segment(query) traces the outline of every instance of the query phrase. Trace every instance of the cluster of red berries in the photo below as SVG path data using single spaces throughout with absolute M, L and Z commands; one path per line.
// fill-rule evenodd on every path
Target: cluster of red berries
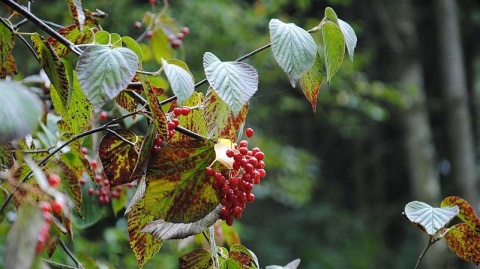
M 228 225 L 233 225 L 233 218 L 240 219 L 247 203 L 252 203 L 255 199 L 253 192 L 254 185 L 260 184 L 261 179 L 265 177 L 266 173 L 264 169 L 265 165 L 264 161 L 265 155 L 260 149 L 256 147 L 250 150 L 248 148 L 248 141 L 242 140 L 234 150 L 226 150 L 226 156 L 233 159 L 233 168 L 228 173 L 228 180 L 222 173 L 214 171 L 210 166 L 206 169 L 206 175 L 214 178 L 213 188 L 217 191 L 220 197 L 220 201 L 223 206 L 220 213 L 220 219 L 225 220 Z M 253 137 L 253 129 L 249 128 L 245 132 L 248 138 Z
M 102 169 L 98 166 L 98 162 L 94 159 L 90 161 L 90 168 L 94 171 L 95 177 L 96 188 L 92 187 L 88 188 L 88 195 L 98 195 L 98 201 L 100 205 L 105 205 L 109 204 L 112 199 L 116 199 L 120 198 L 122 191 L 122 185 L 115 186 L 111 186 L 109 179 L 104 178 Z M 81 151 L 87 158 L 88 148 L 82 148 Z M 86 180 L 84 178 L 80 178 L 80 183 L 82 186 L 86 184 Z M 133 188 L 134 184 L 130 182 L 126 184 L 128 188 Z
M 169 42 L 171 47 L 175 49 L 180 47 L 182 45 L 182 41 L 190 32 L 189 28 L 187 27 L 182 27 L 180 32 L 176 34 L 170 34 L 168 37 Z
M 63 210 L 62 204 L 55 200 L 50 201 L 43 201 L 39 202 L 38 206 L 42 212 L 44 218 L 44 222 L 38 235 L 37 240 L 36 252 L 37 254 L 43 251 L 48 242 L 50 234 L 50 228 L 52 221 L 52 217 L 53 219 L 52 213 L 57 214 L 61 214 Z M 56 174 L 50 174 L 47 179 L 50 187 L 56 188 L 60 185 L 61 181 L 60 177 Z
M 170 121 L 169 120 L 167 124 L 168 130 L 168 134 L 169 138 L 172 138 L 173 137 L 175 133 L 175 129 L 179 124 L 178 116 L 188 116 L 191 110 L 189 107 L 181 107 L 183 108 L 176 107 L 178 108 L 174 108 L 173 111 Z M 163 145 L 163 141 L 161 141 L 162 143 L 159 144 Z

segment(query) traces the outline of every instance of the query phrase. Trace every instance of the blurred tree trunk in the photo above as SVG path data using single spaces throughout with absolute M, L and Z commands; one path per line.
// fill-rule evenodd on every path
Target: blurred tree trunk
M 404 130 L 404 135 L 403 139 L 412 195 L 415 200 L 420 200 L 434 205 L 439 203 L 441 197 L 439 177 L 435 167 L 435 154 L 424 89 L 422 65 L 421 60 L 418 54 L 419 46 L 415 17 L 412 7 L 413 1 L 409 0 L 373 0 L 373 5 L 382 27 L 381 31 L 387 45 L 384 53 L 388 58 L 384 59 L 383 76 L 387 81 L 398 83 L 398 87 L 409 94 L 412 102 L 405 112 L 400 115 L 400 121 Z M 422 263 L 421 268 L 446 268 L 445 254 L 446 248 L 438 243 L 435 247 L 431 248 Z M 425 242 L 423 237 L 418 240 L 419 253 Z
M 454 183 L 456 189 L 454 191 L 468 201 L 476 208 L 478 208 L 478 193 L 476 181 L 475 160 L 472 122 L 470 112 L 468 105 L 468 98 L 462 46 L 456 4 L 455 0 L 437 0 L 433 2 L 438 34 L 438 41 L 440 60 L 440 74 L 439 78 L 440 82 L 443 100 L 443 104 L 446 110 L 444 115 L 446 127 L 449 159 L 451 163 L 452 171 L 451 179 Z

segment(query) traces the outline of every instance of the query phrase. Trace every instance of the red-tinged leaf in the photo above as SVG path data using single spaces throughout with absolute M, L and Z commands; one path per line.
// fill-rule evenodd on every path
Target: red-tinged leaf
M 240 268 L 259 268 L 259 265 L 258 260 L 255 254 L 244 246 L 239 244 L 231 246 L 229 253 L 229 260 L 235 261 L 239 266 L 240 264 Z
M 80 0 L 68 0 L 68 3 L 70 11 L 77 27 L 82 31 L 85 23 L 85 15 L 83 10 L 82 5 Z
M 115 101 L 119 106 L 123 108 L 129 112 L 133 112 L 136 111 L 139 104 L 137 100 L 130 96 L 127 91 L 121 91 L 119 95 L 115 97 Z M 132 115 L 133 119 L 137 118 L 136 117 L 136 115 Z
M 441 207 L 448 206 L 452 206 L 456 205 L 460 208 L 460 213 L 456 216 L 458 217 L 464 222 L 475 232 L 480 235 L 480 220 L 477 216 L 473 207 L 465 200 L 459 197 L 455 196 L 449 196 L 444 199 L 441 203 Z
M 14 58 L 12 52 L 14 45 L 14 35 L 10 29 L 2 23 L 0 26 L 0 78 L 4 78 L 8 75 L 14 74 L 17 72 Z
M 179 117 L 179 125 L 193 132 L 205 137 L 208 135 L 202 109 L 191 109 L 190 113 L 186 116 Z M 202 93 L 195 92 L 192 96 L 183 103 L 183 106 L 188 107 L 197 107 L 203 104 L 204 100 L 204 97 Z M 188 136 L 177 131 L 175 135 L 171 141 L 190 140 L 192 138 Z
M 181 269 L 208 269 L 212 268 L 213 264 L 212 256 L 210 252 L 204 249 L 195 249 L 179 257 L 179 264 L 178 268 Z
M 99 146 L 99 156 L 102 162 L 102 163 L 106 177 L 110 180 L 110 184 L 114 186 L 128 183 L 132 181 L 132 175 L 138 159 L 138 155 L 140 151 L 140 146 L 143 138 L 141 138 L 131 131 L 121 129 L 110 132 L 107 133 L 102 139 Z
M 460 223 L 452 227 L 445 233 L 444 238 L 451 251 L 453 252 L 460 258 L 478 265 L 480 262 L 480 236 L 471 229 L 468 225 L 464 223 Z
M 153 257 L 161 248 L 163 241 L 159 239 L 148 233 L 141 232 L 142 228 L 149 222 L 153 220 L 153 216 L 146 214 L 146 211 L 144 209 L 144 202 L 145 201 L 141 200 L 132 208 L 128 214 L 128 220 L 127 218 L 129 238 L 130 240 L 130 245 L 136 257 L 138 265 L 141 267 Z
M 152 215 L 159 219 L 174 223 L 190 223 L 198 221 L 214 210 L 219 204 L 219 198 L 212 186 L 214 178 L 205 176 L 206 167 L 212 163 L 215 158 L 214 142 L 209 140 L 191 140 L 171 143 L 165 146 L 159 151 L 153 154 L 147 171 L 146 181 L 147 185 L 145 195 L 145 208 Z
M 0 166 L 4 165 L 5 167 L 10 168 L 14 165 L 14 152 L 13 154 L 14 149 L 12 145 L 10 144 L 6 144 L 8 145 L 0 146 Z
M 150 124 L 147 130 L 147 132 L 143 139 L 143 141 L 140 148 L 140 151 L 138 159 L 136 163 L 132 177 L 136 177 L 145 175 L 147 170 L 148 162 L 149 164 L 152 148 L 154 144 L 154 140 L 156 136 L 156 131 L 155 124 Z
M 206 95 L 204 105 L 204 120 L 207 126 L 208 137 L 214 139 L 218 138 L 222 138 L 229 139 L 236 142 L 236 132 L 242 125 L 245 122 L 248 111 L 248 103 L 241 109 L 237 116 L 234 116 L 232 111 L 227 104 L 222 101 L 219 97 L 213 90 L 209 89 Z
M 67 75 L 64 62 L 58 57 L 50 43 L 46 42 L 41 36 L 35 33 L 31 37 L 32 42 L 39 58 L 40 58 L 40 63 L 42 67 L 47 75 L 54 89 L 59 98 L 59 102 L 54 102 L 54 107 L 58 110 L 59 114 L 64 114 L 68 107 L 70 99 L 71 94 L 69 89 L 70 85 Z
M 67 39 L 75 44 L 85 44 L 93 42 L 93 37 L 94 31 L 87 26 L 84 27 L 82 32 L 76 24 L 66 26 L 57 30 L 58 33 Z M 63 57 L 71 53 L 70 49 L 65 46 L 56 39 L 52 37 L 47 38 L 47 42 L 51 44 L 55 52 L 59 57 Z
M 307 100 L 311 103 L 314 114 L 316 110 L 317 97 L 321 87 L 322 79 L 322 61 L 317 51 L 317 54 L 315 62 L 311 69 L 309 70 L 300 78 L 299 83 L 302 90 Z
M 166 141 L 168 140 L 168 128 L 167 119 L 165 114 L 162 109 L 154 92 L 150 90 L 151 88 L 148 78 L 144 75 L 140 75 L 139 77 L 142 83 L 147 99 L 150 109 L 152 118 L 153 118 L 156 128 L 159 137 Z

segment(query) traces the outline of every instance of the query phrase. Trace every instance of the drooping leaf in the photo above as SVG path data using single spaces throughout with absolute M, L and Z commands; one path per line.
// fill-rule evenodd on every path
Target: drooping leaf
M 16 82 L 0 80 L 0 121 L 3 125 L 0 129 L 0 145 L 3 145 L 14 139 L 22 137 L 32 132 L 37 127 L 42 114 L 42 104 L 38 97 L 30 93 L 26 87 Z
M 215 158 L 214 146 L 214 142 L 209 140 L 191 140 L 170 143 L 163 147 L 157 152 L 152 154 L 150 163 L 147 172 L 145 199 L 145 209 L 157 219 L 161 219 L 168 222 L 175 223 L 192 223 L 202 219 L 214 210 L 219 205 L 219 198 L 212 186 L 214 178 L 205 176 L 205 168 L 212 163 Z
M 240 62 L 222 62 L 213 54 L 209 52 L 205 52 L 203 60 L 203 65 L 208 82 L 213 89 L 224 102 L 231 108 L 234 115 L 237 116 L 248 101 L 258 89 L 258 74 L 254 67 L 246 63 Z
M 22 269 L 31 268 L 35 257 L 36 247 L 38 241 L 38 237 L 44 223 L 44 218 L 41 211 L 38 207 L 25 203 L 18 209 L 16 220 L 8 234 L 4 255 L 4 264 L 5 268 L 14 269 Z
M 109 132 L 103 137 L 99 145 L 99 156 L 102 162 L 105 175 L 109 179 L 112 186 L 115 186 L 128 183 L 132 181 L 132 176 L 137 162 L 141 144 L 143 139 L 131 131 L 122 129 Z
M 36 33 L 31 36 L 32 42 L 39 58 L 40 58 L 40 63 L 42 67 L 47 75 L 50 81 L 52 86 L 54 87 L 53 91 L 55 91 L 59 98 L 60 102 L 54 103 L 56 109 L 62 114 L 66 111 L 71 97 L 70 84 L 67 76 L 66 69 L 64 62 L 56 55 L 54 50 L 51 45 L 47 42 L 39 35 Z
M 148 262 L 161 248 L 163 241 L 159 239 L 148 233 L 141 232 L 141 230 L 146 224 L 154 219 L 154 216 L 148 215 L 144 209 L 144 201 L 140 200 L 129 212 L 127 221 L 128 225 L 128 230 L 130 241 L 130 245 L 136 257 L 138 265 L 142 268 L 146 262 Z
M 82 179 L 84 173 L 89 170 L 89 165 L 88 160 L 82 157 L 80 153 L 75 149 L 71 149 L 69 152 L 63 153 L 60 157 L 61 160 L 60 165 L 62 172 L 61 174 L 63 185 L 69 195 L 73 200 L 78 214 L 81 216 L 82 194 L 82 189 L 80 183 L 80 179 Z
M 68 0 L 68 2 L 69 8 L 73 18 L 75 21 L 75 23 L 80 30 L 83 31 L 83 29 L 85 22 L 85 14 L 84 14 L 81 2 L 81 0 Z
M 458 206 L 444 206 L 440 208 L 435 208 L 423 202 L 417 201 L 412 201 L 405 206 L 404 214 L 409 220 L 430 235 L 435 235 L 439 229 L 443 228 L 447 224 L 460 212 Z
M 313 38 L 308 32 L 292 23 L 284 23 L 277 19 L 271 19 L 269 24 L 271 44 L 273 55 L 277 62 L 289 77 L 292 87 L 295 87 L 296 81 L 302 77 L 304 73 L 311 69 L 315 61 L 317 47 Z
M 465 223 L 459 223 L 450 228 L 445 234 L 444 237 L 451 251 L 457 255 L 460 258 L 478 265 L 480 262 L 480 234 L 476 233 Z
M 139 75 L 140 80 L 142 83 L 146 97 L 147 97 L 147 101 L 149 105 L 154 124 L 155 124 L 156 130 L 160 138 L 167 142 L 168 136 L 168 127 L 167 120 L 166 116 L 161 107 L 158 101 L 157 97 L 151 88 L 150 82 L 147 77 L 143 75 Z
M 274 265 L 266 266 L 265 269 L 297 269 L 299 264 L 300 264 L 301 259 L 296 259 L 287 264 L 288 265 L 282 266 Z
M 441 202 L 441 206 L 444 207 L 450 206 L 451 207 L 456 206 L 459 208 L 459 212 L 457 216 L 471 228 L 475 232 L 480 235 L 480 220 L 476 214 L 474 208 L 465 200 L 459 197 L 455 196 L 448 196 Z
M 173 92 L 177 97 L 177 103 L 182 107 L 183 102 L 191 96 L 195 90 L 193 78 L 189 72 L 183 68 L 175 64 L 171 64 L 166 61 L 162 59 L 162 66 L 164 70 Z
M 81 31 L 76 24 L 66 26 L 57 30 L 58 33 L 67 39 L 75 44 L 85 44 L 89 43 L 93 41 L 93 32 L 88 26 L 84 26 L 83 31 Z M 47 41 L 53 48 L 58 57 L 63 57 L 70 53 L 70 49 L 61 43 L 57 39 L 53 37 L 48 37 Z
M 16 67 L 15 60 L 13 56 L 12 52 L 14 45 L 14 35 L 10 29 L 2 23 L 0 25 L 0 79 L 4 78 L 8 75 L 13 74 L 17 72 Z
M 111 48 L 107 46 L 96 45 L 92 45 L 87 47 L 79 57 L 77 64 L 77 73 L 81 87 L 89 100 L 95 108 L 100 109 L 104 104 L 118 95 L 129 83 L 134 76 L 138 65 L 138 59 L 135 53 L 129 49 L 123 47 Z
M 345 41 L 348 53 L 349 53 L 350 60 L 353 61 L 354 51 L 355 48 L 357 43 L 357 37 L 352 27 L 346 22 L 340 19 L 338 19 L 338 24 L 344 36 Z
M 320 90 L 322 81 L 322 72 L 323 68 L 322 61 L 317 51 L 317 55 L 314 66 L 309 70 L 301 77 L 299 81 L 302 91 L 307 99 L 311 103 L 314 114 L 316 111 L 316 106 L 318 94 Z
M 208 137 L 213 139 L 222 138 L 229 139 L 232 141 L 236 141 L 236 132 L 242 125 L 245 122 L 248 111 L 248 102 L 244 105 L 239 113 L 235 116 L 229 106 L 223 102 L 213 90 L 209 89 L 206 94 L 203 113 L 207 127 Z
M 195 249 L 179 257 L 179 264 L 178 268 L 181 269 L 208 269 L 212 268 L 213 264 L 210 251 L 208 251 L 204 249 Z
M 342 32 L 339 26 L 335 23 L 331 21 L 326 21 L 322 28 L 322 33 L 324 46 L 325 60 L 326 67 L 327 73 L 327 80 L 329 83 L 332 77 L 333 77 L 340 67 L 343 61 L 344 56 L 345 52 L 345 40 Z

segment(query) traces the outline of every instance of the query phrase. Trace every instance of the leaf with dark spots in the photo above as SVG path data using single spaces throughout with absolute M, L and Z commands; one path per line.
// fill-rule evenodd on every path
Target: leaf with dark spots
M 203 249 L 195 249 L 179 257 L 179 263 L 178 268 L 181 269 L 208 269 L 212 268 L 213 264 L 213 260 L 212 260 L 210 251 Z
M 58 33 L 67 39 L 75 44 L 85 44 L 93 42 L 93 31 L 87 26 L 84 27 L 82 32 L 76 24 L 72 24 L 74 25 L 69 25 L 64 27 L 57 30 Z M 47 42 L 51 44 L 55 52 L 59 57 L 63 57 L 71 53 L 71 50 L 61 43 L 54 37 L 48 37 Z
M 202 136 L 207 137 L 208 134 L 206 128 L 206 124 L 203 113 L 204 109 L 191 109 L 190 113 L 186 116 L 178 117 L 179 121 L 179 125 L 193 132 Z M 204 97 L 202 93 L 194 92 L 190 98 L 183 102 L 183 106 L 190 107 L 196 107 L 203 104 L 204 100 Z M 171 141 L 190 140 L 191 138 L 190 136 L 183 134 L 177 131 Z
M 165 146 L 159 151 L 152 154 L 146 176 L 145 209 L 157 219 L 161 219 L 173 223 L 190 223 L 195 222 L 203 218 L 217 207 L 219 203 L 218 195 L 212 186 L 214 178 L 205 176 L 205 168 L 215 160 L 214 142 L 209 140 L 202 141 L 198 140 L 190 140 L 171 143 Z
M 455 196 L 449 196 L 444 199 L 441 203 L 441 207 L 452 206 L 457 206 L 461 210 L 456 216 L 464 222 L 476 233 L 480 235 L 480 220 L 476 214 L 474 208 L 465 200 L 459 197 Z
M 83 10 L 82 5 L 80 0 L 68 0 L 68 3 L 70 11 L 77 27 L 83 30 L 83 29 L 85 22 L 85 15 Z
M 460 223 L 452 227 L 445 233 L 444 238 L 451 251 L 457 255 L 460 258 L 465 260 L 476 264 L 480 263 L 480 236 L 476 233 L 465 223 Z
M 115 130 L 107 133 L 102 139 L 99 146 L 99 156 L 102 162 L 105 174 L 110 181 L 110 185 L 114 186 L 131 182 L 134 169 L 138 159 L 139 148 L 143 139 L 131 131 L 125 130 Z
M 14 35 L 10 29 L 2 23 L 0 26 L 0 78 L 4 78 L 8 75 L 15 74 L 17 71 L 15 60 L 12 54 L 15 38 L 14 40 Z
M 156 95 L 152 89 L 151 91 L 151 86 L 148 78 L 144 75 L 138 75 L 142 83 L 152 115 L 156 128 L 158 134 L 160 138 L 161 138 L 166 142 L 168 138 L 168 134 L 167 119 L 159 103 Z

